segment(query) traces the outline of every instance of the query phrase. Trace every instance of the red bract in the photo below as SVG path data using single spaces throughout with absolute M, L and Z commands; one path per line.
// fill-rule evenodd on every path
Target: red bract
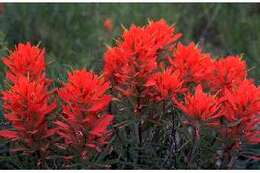
M 136 92 L 140 93 L 141 88 L 144 84 L 148 76 L 152 74 L 157 68 L 157 64 L 159 53 L 164 50 L 168 50 L 173 44 L 180 36 L 180 34 L 175 34 L 175 30 L 173 26 L 168 26 L 164 19 L 156 22 L 150 22 L 148 26 L 142 27 L 132 26 L 129 31 L 125 31 L 123 34 L 122 39 L 117 42 L 117 46 L 113 48 L 109 48 L 105 54 L 105 59 L 104 74 L 106 79 L 110 79 L 115 87 L 120 89 L 120 91 L 124 91 L 124 95 L 132 95 L 136 94 Z
M 15 130 L 14 131 L 4 130 L 0 132 L 0 136 L 11 139 L 22 141 L 29 147 L 34 148 L 37 143 L 42 142 L 41 140 L 50 135 L 51 135 L 51 131 L 48 130 L 47 125 L 47 116 L 54 110 L 56 106 L 55 102 L 50 103 L 50 95 L 46 89 L 44 83 L 30 81 L 26 78 L 20 77 L 11 89 L 3 92 L 3 106 L 5 118 L 11 123 Z
M 129 61 L 129 57 L 131 57 L 131 53 L 129 50 L 128 52 L 119 47 L 115 47 L 113 48 L 109 48 L 105 54 L 105 60 L 104 75 L 106 79 L 113 79 L 113 83 L 117 84 L 115 85 L 129 81 L 131 78 L 131 76 L 129 74 L 133 73 L 133 66 Z
M 111 19 L 107 19 L 104 21 L 104 25 L 105 29 L 106 29 L 111 32 L 112 32 L 113 28 L 113 21 Z
M 212 91 L 222 91 L 226 88 L 230 89 L 231 87 L 235 85 L 239 85 L 241 81 L 243 81 L 247 76 L 247 69 L 245 61 L 241 60 L 242 59 L 238 56 L 228 56 L 223 59 L 218 59 L 220 60 L 215 61 L 211 76 L 209 79 L 210 87 Z
M 130 30 L 123 33 L 122 41 L 119 41 L 123 49 L 131 50 L 131 52 L 143 59 L 142 55 L 152 55 L 156 53 L 160 50 L 167 49 L 169 48 L 166 46 L 170 46 L 175 42 L 181 37 L 181 34 L 177 33 L 176 35 L 174 26 L 169 26 L 166 21 L 164 19 L 154 22 L 152 21 L 148 23 L 150 24 L 144 27 L 131 26 Z
M 260 120 L 258 115 L 260 111 L 260 89 L 254 85 L 252 81 L 248 80 L 243 80 L 238 86 L 234 86 L 229 89 L 225 88 L 223 95 L 223 99 L 224 101 L 222 107 L 222 111 L 223 115 L 227 121 L 224 125 L 222 129 L 222 134 L 225 136 L 238 141 L 242 138 L 246 139 L 250 143 L 258 143 L 260 139 L 259 136 L 259 128 L 257 131 L 257 125 L 259 125 Z
M 253 81 L 245 80 L 241 82 L 239 86 L 234 87 L 231 89 L 225 89 L 223 99 L 224 97 L 225 102 L 223 108 L 224 115 L 227 120 L 230 121 L 235 121 L 240 119 L 245 120 L 246 120 L 256 113 L 260 112 L 260 88 L 256 87 L 252 82 Z
M 76 70 L 68 74 L 68 81 L 59 91 L 59 95 L 62 100 L 64 104 L 63 105 L 64 115 L 71 121 L 82 123 L 90 123 L 90 114 L 95 115 L 103 111 L 107 107 L 111 100 L 111 96 L 104 94 L 110 86 L 108 82 L 106 82 L 100 77 L 92 73 L 85 70 Z
M 219 112 L 219 106 L 220 101 L 215 97 L 207 94 L 203 92 L 201 85 L 198 85 L 195 90 L 195 94 L 194 95 L 190 94 L 185 95 L 184 102 L 185 103 L 180 102 L 175 99 L 174 100 L 174 101 L 181 110 L 189 117 L 194 120 L 200 120 L 208 122 L 212 122 L 216 120 L 217 117 L 218 119 L 221 115 Z
M 80 151 L 84 156 L 90 153 L 86 153 L 86 147 L 89 147 L 98 149 L 98 147 L 106 142 L 106 137 L 109 136 L 108 131 L 108 127 L 112 122 L 114 116 L 107 114 L 102 117 L 102 111 L 103 113 L 111 100 L 111 96 L 104 94 L 110 86 L 109 83 L 104 81 L 101 77 L 94 74 L 85 70 L 77 70 L 68 74 L 68 81 L 59 91 L 59 95 L 63 102 L 63 112 L 64 116 L 61 121 L 56 121 L 57 127 L 57 133 L 64 139 L 65 145 L 68 145 Z
M 198 84 L 200 84 L 206 81 L 210 75 L 212 69 L 213 61 L 211 58 L 210 54 L 204 54 L 194 43 L 190 43 L 188 46 L 182 45 L 184 44 L 179 43 L 176 50 L 174 51 L 173 55 L 173 59 L 169 59 L 169 61 L 173 69 L 181 71 L 180 72 L 180 73 L 182 80 L 186 83 L 194 82 Z
M 24 44 L 20 43 L 16 48 L 9 56 L 4 58 L 3 61 L 5 65 L 9 68 L 9 70 L 6 75 L 7 79 L 14 83 L 18 80 L 21 76 L 26 77 L 31 80 L 42 80 L 46 77 L 44 76 L 45 66 L 45 52 L 44 50 L 37 47 L 38 46 L 33 46 L 29 43 Z
M 184 88 L 182 87 L 183 81 L 180 79 L 178 71 L 174 72 L 173 73 L 171 69 L 167 69 L 166 71 L 156 73 L 149 78 L 145 85 L 146 88 L 145 93 L 146 91 L 146 96 L 154 100 L 159 101 L 165 100 L 166 98 L 170 98 L 175 95 L 184 91 Z
M 259 144 L 260 142 L 260 132 L 259 128 L 260 120 L 259 114 L 257 115 L 253 115 L 249 118 L 246 119 L 248 120 L 243 120 L 241 119 L 236 121 L 228 122 L 227 122 L 221 126 L 220 131 L 224 138 L 229 139 L 230 141 L 230 139 L 237 143 L 238 147 L 242 141 L 247 143 L 254 144 Z
M 145 28 L 145 32 L 146 32 L 151 35 L 151 40 L 150 40 L 153 47 L 153 49 L 157 49 L 157 51 L 168 49 L 170 47 L 166 47 L 169 46 L 171 47 L 173 43 L 175 43 L 181 36 L 181 34 L 179 33 L 175 33 L 175 27 L 173 26 L 169 26 L 165 20 L 161 19 L 161 20 L 153 22 L 154 21 L 150 21 L 148 26 Z

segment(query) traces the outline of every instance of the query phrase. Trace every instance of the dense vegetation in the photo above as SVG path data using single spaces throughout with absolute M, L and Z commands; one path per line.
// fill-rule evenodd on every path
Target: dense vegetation
M 71 96 L 69 91 L 82 91 L 71 84 L 84 81 L 82 84 L 87 86 L 93 83 L 102 91 L 109 88 L 104 81 L 99 81 L 101 77 L 89 77 L 93 75 L 85 71 L 75 71 L 74 69 L 86 68 L 100 74 L 103 70 L 104 56 L 106 64 L 104 76 L 109 76 L 112 87 L 110 94 L 114 97 L 107 111 L 115 115 L 116 120 L 112 127 L 112 137 L 102 152 L 93 152 L 90 157 L 78 153 L 74 149 L 55 152 L 50 151 L 47 161 L 43 163 L 37 152 L 29 157 L 24 157 L 24 153 L 10 155 L 9 149 L 14 146 L 7 141 L 1 139 L 0 148 L 0 167 L 12 169 L 50 168 L 54 169 L 65 168 L 85 168 L 144 169 L 213 168 L 259 168 L 259 145 L 255 144 L 253 137 L 244 139 L 252 142 L 241 145 L 242 151 L 233 150 L 238 144 L 228 140 L 222 145 L 218 130 L 210 130 L 212 127 L 203 124 L 198 141 L 197 126 L 185 124 L 184 114 L 192 114 L 183 108 L 182 104 L 173 99 L 173 104 L 161 96 L 149 102 L 145 102 L 145 106 L 132 107 L 132 101 L 140 97 L 128 96 L 134 91 L 127 89 L 136 85 L 133 81 L 125 80 L 131 76 L 121 76 L 120 80 L 116 78 L 111 78 L 112 73 L 122 75 L 120 71 L 125 70 L 125 66 L 113 68 L 113 64 L 117 63 L 113 56 L 117 56 L 116 52 L 109 54 L 107 47 L 119 47 L 118 38 L 133 23 L 139 26 L 146 25 L 149 18 L 154 20 L 163 18 L 170 24 L 175 23 L 176 32 L 184 33 L 179 41 L 188 46 L 187 51 L 184 47 L 178 46 L 177 50 L 196 52 L 195 45 L 189 43 L 193 40 L 203 51 L 212 53 L 212 59 L 222 58 L 228 55 L 240 55 L 248 65 L 248 78 L 254 78 L 254 83 L 259 84 L 260 69 L 256 68 L 260 65 L 258 44 L 260 46 L 260 23 L 259 19 L 260 9 L 258 5 L 250 4 L 3 4 L 0 9 L 1 33 L 0 37 L 1 47 L 0 54 L 1 58 L 8 55 L 8 49 L 12 50 L 17 43 L 29 41 L 42 47 L 46 48 L 47 62 L 46 76 L 35 79 L 36 83 L 43 81 L 43 85 L 47 85 L 49 79 L 54 79 L 50 88 L 63 87 L 63 91 L 58 94 L 61 99 L 58 104 L 70 105 L 74 95 L 81 95 L 75 93 Z M 180 94 L 192 102 L 192 97 L 182 93 L 182 83 L 192 88 L 189 92 L 215 102 L 211 97 L 201 94 L 201 85 L 205 84 L 199 76 L 195 77 L 187 84 L 171 74 L 170 67 L 162 65 L 166 72 L 160 75 L 168 76 L 172 81 L 176 80 L 174 86 L 176 94 Z M 8 90 L 13 84 L 19 86 L 30 86 L 32 81 L 19 80 L 9 75 L 6 80 L 5 74 L 11 66 L 5 67 L 1 59 L 0 90 Z M 105 102 L 93 102 L 92 112 L 102 112 L 105 106 L 110 102 L 105 94 L 101 99 Z M 232 59 L 230 68 L 244 71 L 244 64 Z M 150 78 L 138 77 L 150 81 L 142 87 L 153 86 L 158 76 Z M 159 119 L 140 118 L 152 112 L 159 114 Z M 111 124 L 112 118 L 109 114 L 105 114 L 102 123 Z M 254 93 L 254 86 L 245 82 L 242 87 Z M 2 128 L 10 125 L 0 112 Z M 64 119 L 53 123 L 60 128 L 64 127 Z M 149 62 L 142 62 L 146 65 L 143 70 L 154 68 Z M 21 45 L 20 51 L 25 52 L 31 48 Z M 91 135 L 100 131 L 101 127 L 91 130 Z M 234 78 L 245 78 L 242 71 Z M 68 141 L 69 137 L 59 132 L 59 135 Z M 154 98 L 153 94 L 147 94 L 145 89 L 145 97 Z M 258 94 L 252 94 L 250 98 L 257 100 Z M 48 109 L 49 114 L 56 106 L 52 105 Z M 56 109 L 54 115 L 59 115 L 61 109 Z M 203 68 L 210 67 L 210 59 Z M 236 126 L 238 122 L 234 122 L 229 127 Z M 217 82 L 211 86 L 210 90 L 216 86 Z M 227 116 L 228 121 L 235 119 Z M 72 71 L 67 79 L 68 71 Z M 140 117 L 132 116 L 140 113 Z M 177 58 L 177 52 L 172 56 Z M 215 81 L 209 76 L 208 80 Z M 67 81 L 66 85 L 60 81 Z M 233 151 L 225 155 L 228 150 Z M 71 152 L 75 154 L 71 159 Z M 126 49 L 127 45 L 120 49 Z M 199 56 L 205 56 L 199 52 Z M 6 96 L 5 100 L 11 99 Z M 61 148 L 66 146 L 57 145 Z M 48 135 L 53 134 L 46 131 Z M 176 67 L 178 70 L 183 67 Z M 76 109 L 81 109 L 79 105 Z M 97 145 L 93 143 L 92 147 Z

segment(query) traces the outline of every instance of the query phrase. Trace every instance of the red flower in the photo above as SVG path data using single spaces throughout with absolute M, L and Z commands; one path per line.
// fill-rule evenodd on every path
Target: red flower
M 88 140 L 89 143 L 87 145 L 90 147 L 97 147 L 98 145 L 102 146 L 102 145 L 107 143 L 107 142 L 111 136 L 111 132 L 109 133 L 107 128 L 111 125 L 114 119 L 113 115 L 107 114 L 100 118 L 95 122 L 95 123 L 93 127 L 89 133 Z
M 231 139 L 237 143 L 239 146 L 241 142 L 242 141 L 252 144 L 259 144 L 260 142 L 260 133 L 259 126 L 260 120 L 259 113 L 258 115 L 254 115 L 250 116 L 251 117 L 246 119 L 248 120 L 243 120 L 241 119 L 236 121 L 228 122 L 227 122 L 221 126 L 220 131 L 224 138 Z
M 3 91 L 3 106 L 5 118 L 10 122 L 14 129 L 15 130 L 9 130 L 5 129 L 0 131 L 0 137 L 16 141 L 11 149 L 14 151 L 21 151 L 25 154 L 30 154 L 37 152 L 41 158 L 38 162 L 38 164 L 43 163 L 41 159 L 46 157 L 48 153 L 48 149 L 50 142 L 47 138 L 53 135 L 55 131 L 52 129 L 48 128 L 47 118 L 53 111 L 56 107 L 56 102 L 50 103 L 50 94 L 48 91 L 48 87 L 51 83 L 45 76 L 45 51 L 28 43 L 26 44 L 18 44 L 17 48 L 10 55 L 10 56 L 3 59 L 4 64 L 8 66 L 9 70 L 6 75 L 7 79 L 13 83 L 9 90 Z M 17 147 L 19 148 L 12 148 Z
M 187 94 L 184 99 L 184 104 L 180 102 L 175 99 L 173 100 L 182 111 L 189 117 L 195 120 L 200 120 L 209 122 L 214 121 L 222 115 L 219 112 L 220 100 L 219 100 L 215 97 L 207 94 L 203 92 L 201 85 L 198 85 L 195 90 L 195 94 L 194 95 L 190 94 Z
M 157 62 L 159 57 L 159 53 L 164 50 L 168 50 L 173 44 L 180 36 L 180 34 L 175 34 L 175 28 L 172 26 L 168 26 L 164 19 L 156 22 L 150 22 L 148 26 L 142 27 L 132 26 L 129 31 L 125 31 L 123 34 L 122 39 L 117 42 L 117 46 L 113 48 L 108 49 L 105 54 L 105 58 L 104 75 L 106 79 L 110 79 L 115 87 L 121 91 L 123 91 L 125 95 L 134 95 L 141 92 L 142 88 L 145 83 L 147 79 L 157 68 Z
M 48 130 L 47 125 L 47 116 L 54 110 L 56 106 L 55 102 L 50 103 L 50 95 L 46 89 L 46 87 L 42 81 L 42 83 L 33 81 L 30 81 L 21 76 L 11 88 L 12 89 L 3 92 L 3 106 L 5 118 L 11 123 L 15 130 L 15 131 L 4 130 L 0 132 L 0 136 L 7 138 L 21 141 L 25 142 L 28 146 L 33 148 L 36 143 L 42 142 L 41 140 L 50 135 L 51 131 Z
M 106 142 L 108 134 L 107 128 L 111 124 L 113 120 L 113 116 L 108 114 L 103 116 L 101 116 L 105 109 L 111 101 L 111 96 L 104 94 L 110 86 L 108 82 L 106 82 L 100 77 L 90 72 L 83 70 L 78 71 L 74 71 L 68 74 L 68 81 L 59 91 L 59 95 L 63 102 L 63 110 L 64 118 L 60 121 L 56 121 L 57 129 L 57 133 L 64 139 L 65 145 L 69 145 L 83 152 L 84 157 L 86 156 L 85 149 L 89 147 L 98 149 L 98 147 Z
M 131 53 L 129 50 L 128 52 L 119 47 L 115 47 L 115 48 L 109 48 L 105 54 L 105 60 L 104 75 L 106 79 L 110 79 L 108 78 L 114 79 L 113 81 L 116 85 L 122 83 L 129 81 L 131 78 L 130 74 L 133 73 L 133 68 L 131 63 L 134 63 L 129 61 L 129 57 L 131 57 Z
M 224 97 L 225 102 L 224 103 L 223 110 L 225 118 L 230 122 L 240 120 L 238 119 L 246 120 L 255 114 L 257 114 L 260 110 L 260 88 L 256 87 L 252 82 L 253 81 L 245 80 L 241 82 L 239 86 L 234 87 L 231 89 L 225 89 L 223 99 Z
M 71 121 L 82 123 L 90 123 L 90 114 L 95 115 L 103 111 L 107 107 L 111 100 L 111 96 L 104 94 L 110 86 L 108 82 L 106 82 L 98 76 L 92 73 L 85 70 L 77 70 L 68 74 L 68 81 L 59 91 L 59 95 L 64 103 L 63 105 L 64 115 Z
M 223 95 L 223 99 L 224 101 L 222 107 L 222 111 L 223 115 L 227 121 L 223 123 L 223 127 L 220 132 L 226 137 L 239 141 L 244 138 L 247 142 L 252 143 L 260 143 L 259 131 L 258 127 L 260 121 L 259 117 L 260 107 L 260 89 L 254 85 L 252 81 L 244 80 L 238 86 L 234 86 L 230 89 L 225 88 Z
M 6 76 L 11 82 L 15 83 L 21 76 L 26 77 L 31 80 L 43 80 L 45 77 L 44 73 L 45 71 L 45 52 L 44 50 L 37 47 L 38 46 L 33 46 L 29 43 L 24 44 L 20 43 L 16 48 L 9 56 L 4 58 L 3 61 L 5 65 L 9 68 L 9 72 L 7 72 Z
M 242 59 L 238 56 L 228 56 L 223 59 L 218 59 L 220 60 L 215 61 L 214 66 L 211 77 L 209 79 L 210 87 L 212 91 L 218 91 L 218 90 L 222 91 L 226 88 L 230 89 L 231 88 L 235 85 L 239 85 L 239 83 L 245 79 L 246 79 L 247 75 L 247 67 L 245 61 L 241 60 Z
M 200 49 L 193 43 L 191 43 L 187 46 L 182 45 L 184 44 L 179 43 L 176 50 L 175 50 L 173 55 L 173 59 L 169 59 L 170 65 L 171 63 L 173 69 L 181 71 L 180 72 L 180 74 L 182 79 L 185 83 L 194 82 L 198 84 L 200 84 L 208 80 L 209 75 L 210 76 L 212 68 L 213 62 L 211 58 L 210 54 L 206 54 L 202 53 Z
M 171 69 L 167 69 L 166 71 L 156 73 L 149 78 L 145 85 L 146 87 L 147 97 L 151 98 L 158 101 L 161 101 L 167 98 L 172 98 L 170 97 L 174 96 L 179 93 L 182 93 L 184 90 L 182 86 L 183 82 L 180 78 L 179 75 L 178 71 L 174 72 L 173 73 Z
M 113 21 L 111 19 L 107 19 L 104 21 L 104 25 L 105 29 L 106 29 L 110 32 L 112 32 L 113 28 Z
M 146 28 L 146 32 L 152 36 L 151 42 L 153 45 L 154 49 L 161 50 L 170 48 L 166 46 L 170 46 L 174 43 L 180 38 L 182 34 L 178 33 L 175 33 L 175 27 L 173 26 L 169 26 L 165 20 L 163 19 L 161 19 L 161 20 L 153 22 L 154 21 L 150 21 L 148 26 Z

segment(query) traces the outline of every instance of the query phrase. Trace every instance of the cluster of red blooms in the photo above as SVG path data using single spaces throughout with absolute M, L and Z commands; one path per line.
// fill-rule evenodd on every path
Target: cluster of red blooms
M 180 109 L 185 113 L 193 124 L 201 122 L 205 123 L 211 126 L 220 127 L 222 133 L 228 135 L 236 140 L 245 139 L 251 143 L 260 143 L 259 129 L 260 101 L 260 88 L 254 85 L 252 81 L 247 79 L 247 70 L 246 63 L 238 56 L 229 56 L 215 60 L 209 53 L 203 53 L 199 47 L 192 43 L 186 46 L 181 43 L 175 44 L 180 37 L 180 34 L 175 34 L 175 28 L 172 26 L 168 26 L 164 19 L 156 22 L 150 22 L 148 26 L 140 27 L 132 26 L 129 31 L 125 31 L 115 47 L 109 48 L 105 54 L 105 58 L 104 73 L 106 78 L 111 80 L 113 89 L 117 91 L 120 97 L 148 97 L 150 102 L 155 101 L 159 102 L 163 100 L 169 99 Z M 184 98 L 182 101 L 178 98 Z
M 109 83 L 104 81 L 101 77 L 94 74 L 85 70 L 80 70 L 68 74 L 68 82 L 60 89 L 58 93 L 63 102 L 63 112 L 64 116 L 63 119 L 55 122 L 57 126 L 57 132 L 64 140 L 64 144 L 60 145 L 60 146 L 68 150 L 68 146 L 72 146 L 73 148 L 80 149 L 80 154 L 82 158 L 88 158 L 89 154 L 89 149 L 100 150 L 100 146 L 106 143 L 107 139 L 109 138 L 110 134 L 107 130 L 109 125 L 111 125 L 113 120 L 113 116 L 109 114 L 103 114 L 105 109 L 111 101 L 111 97 L 105 94 L 110 85 Z
M 112 122 L 113 116 L 108 114 L 101 116 L 111 99 L 111 97 L 105 94 L 106 90 L 110 87 L 109 83 L 92 73 L 82 70 L 69 73 L 69 81 L 57 92 L 63 102 L 63 111 L 64 117 L 59 120 L 54 120 L 51 128 L 49 127 L 48 116 L 52 114 L 57 106 L 55 101 L 51 101 L 54 93 L 48 90 L 51 82 L 45 75 L 45 51 L 28 43 L 26 44 L 18 44 L 17 48 L 7 57 L 2 60 L 9 69 L 5 76 L 11 84 L 11 88 L 2 92 L 3 96 L 3 104 L 4 114 L 6 118 L 11 124 L 14 130 L 4 129 L 0 130 L 0 137 L 6 138 L 23 144 L 24 148 L 34 149 L 31 151 L 46 150 L 50 143 L 46 140 L 56 134 L 64 139 L 64 144 L 73 146 L 78 149 L 89 147 L 98 150 L 98 146 L 105 143 L 109 136 L 107 131 L 108 127 Z M 89 153 L 85 153 L 84 156 Z
M 33 81 L 39 81 L 46 80 L 45 75 L 45 70 L 46 66 L 45 61 L 45 51 L 35 46 L 31 46 L 31 45 L 32 44 L 29 43 L 25 44 L 18 44 L 17 48 L 11 53 L 9 57 L 3 58 L 3 62 L 9 69 L 9 70 L 6 74 L 6 78 L 12 82 L 12 83 L 16 83 L 17 80 L 22 76 L 27 78 L 28 80 Z
M 48 89 L 50 82 L 45 76 L 45 51 L 29 43 L 25 44 L 19 44 L 13 52 L 11 52 L 10 56 L 4 58 L 3 61 L 10 70 L 6 73 L 6 78 L 12 83 L 11 88 L 2 92 L 3 96 L 3 107 L 6 119 L 11 123 L 15 130 L 0 130 L 0 136 L 3 137 L 22 142 L 24 146 L 37 150 L 46 148 L 48 144 L 43 142 L 47 137 L 52 135 L 53 131 L 48 128 L 47 118 L 56 107 L 56 103 L 51 101 L 50 91 Z
M 151 75 L 158 71 L 158 64 L 161 64 L 157 60 L 159 59 L 159 55 L 164 53 L 166 54 L 172 49 L 174 44 L 175 44 L 176 40 L 180 38 L 181 34 L 177 33 L 176 35 L 174 26 L 168 26 L 165 20 L 161 20 L 156 22 L 150 22 L 146 27 L 140 27 L 133 25 L 129 30 L 125 30 L 121 39 L 118 40 L 116 47 L 111 48 L 105 53 L 104 62 L 104 75 L 106 79 L 111 81 L 112 89 L 114 93 L 118 93 L 117 95 L 121 98 L 125 96 L 135 98 L 134 100 L 136 103 L 134 107 L 135 111 L 140 110 L 142 105 L 145 105 L 146 99 L 150 94 L 144 86 L 148 80 Z M 168 71 L 162 75 L 176 75 Z M 177 76 L 172 79 L 173 80 L 177 79 Z M 146 85 L 151 85 L 151 82 Z M 159 76 L 153 78 L 160 78 Z M 158 87 L 164 87 L 163 85 Z M 180 86 L 176 86 L 177 89 Z M 165 93 L 161 95 L 165 96 Z
M 68 74 L 68 81 L 58 90 L 58 95 L 62 102 L 62 115 L 49 123 L 48 118 L 56 109 L 56 101 L 52 101 L 53 92 L 49 90 L 51 82 L 45 75 L 45 51 L 29 43 L 25 44 L 19 44 L 11 54 L 3 59 L 4 64 L 9 68 L 6 77 L 11 84 L 11 88 L 3 92 L 3 107 L 5 116 L 15 130 L 4 129 L 0 131 L 0 137 L 18 141 L 33 149 L 46 149 L 49 143 L 43 143 L 51 136 L 58 135 L 63 142 L 55 143 L 61 148 L 67 149 L 69 147 L 79 152 L 82 158 L 89 158 L 92 151 L 99 151 L 112 135 L 108 129 L 114 119 L 113 115 L 104 113 L 111 101 L 111 97 L 105 93 L 112 87 L 112 93 L 120 99 L 130 98 L 136 101 L 136 109 L 141 109 L 143 104 L 156 103 L 168 100 L 185 113 L 192 124 L 202 123 L 219 128 L 223 136 L 239 141 L 244 140 L 250 143 L 260 143 L 259 125 L 260 119 L 260 88 L 256 86 L 253 81 L 247 78 L 247 65 L 239 56 L 229 56 L 215 60 L 209 53 L 203 53 L 201 49 L 193 43 L 186 45 L 177 42 L 181 35 L 175 32 L 174 26 L 169 26 L 165 20 L 160 20 L 155 22 L 150 21 L 148 25 L 143 27 L 133 26 L 123 32 L 122 38 L 117 41 L 116 46 L 107 50 L 104 59 L 104 77 L 85 70 L 76 70 Z M 104 26 L 111 30 L 111 23 L 107 21 Z M 48 127 L 51 122 L 53 127 Z

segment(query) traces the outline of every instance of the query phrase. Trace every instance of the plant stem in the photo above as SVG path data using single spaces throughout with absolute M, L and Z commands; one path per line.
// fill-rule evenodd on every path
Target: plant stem
M 140 108 L 141 104 L 141 100 L 140 95 L 141 93 L 139 88 L 137 88 L 138 97 L 137 98 L 137 116 L 139 117 L 137 117 L 139 120 L 137 129 L 138 133 L 139 146 L 138 159 L 138 164 L 141 164 L 141 157 L 142 153 L 141 150 L 143 142 L 142 129 L 142 123 L 141 110 Z
M 228 156 L 228 160 L 229 160 L 227 163 L 227 167 L 225 168 L 229 169 L 233 169 L 233 167 L 235 163 L 236 159 L 237 160 L 239 152 L 239 149 L 237 152 L 236 148 L 237 150 L 236 146 L 237 146 L 236 144 L 238 143 L 231 143 L 233 144 L 229 145 L 226 147 L 224 152 L 226 152 Z
M 176 157 L 177 149 L 176 134 L 175 119 L 175 114 L 173 114 L 172 117 L 172 138 L 173 136 L 172 143 L 173 141 L 172 146 L 171 152 L 174 164 L 174 168 L 177 169 L 177 161 Z
M 228 169 L 233 169 L 236 159 L 237 161 L 238 155 L 236 154 L 234 155 L 232 155 L 230 161 L 227 166 Z
M 199 127 L 193 127 L 193 138 L 192 136 L 193 141 L 192 148 L 190 152 L 189 157 L 190 157 L 188 163 L 188 164 L 191 169 L 191 164 L 193 161 L 195 157 L 196 150 L 197 150 L 200 148 L 198 147 L 200 138 L 199 135 L 200 131 L 199 133 Z

